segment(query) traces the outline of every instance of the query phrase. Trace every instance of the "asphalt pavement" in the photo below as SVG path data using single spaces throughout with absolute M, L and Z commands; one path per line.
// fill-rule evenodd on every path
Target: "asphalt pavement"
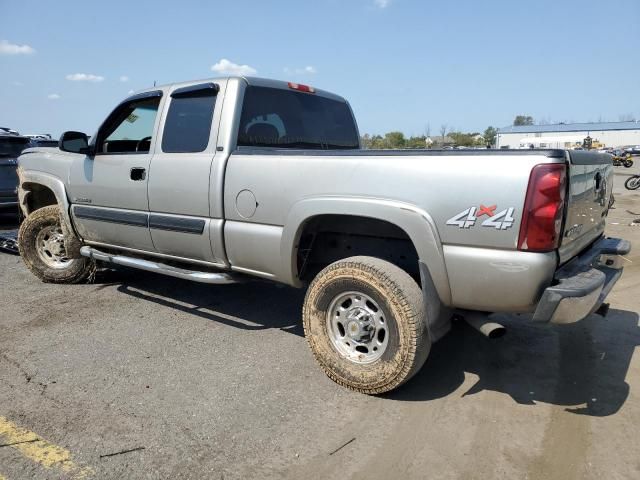
M 435 346 L 423 370 L 403 388 L 382 397 L 367 397 L 334 385 L 317 367 L 303 337 L 300 316 L 304 291 L 262 282 L 213 287 L 126 269 L 101 271 L 92 285 L 44 285 L 28 272 L 18 256 L 0 254 L 0 480 L 77 478 L 292 479 L 486 478 L 575 479 L 640 479 L 640 359 L 635 354 L 640 341 L 639 315 L 640 305 L 640 251 L 629 254 L 625 273 L 610 296 L 611 311 L 606 319 L 594 315 L 579 323 L 561 327 L 533 326 L 526 316 L 500 315 L 498 320 L 509 329 L 505 338 L 488 340 L 462 323 Z M 609 217 L 608 235 L 625 237 L 640 246 L 640 227 L 631 223 L 640 216 L 640 193 L 626 192 L 621 185 L 629 171 L 616 169 L 616 204 Z M 13 220 L 5 216 L 1 228 L 11 229 Z

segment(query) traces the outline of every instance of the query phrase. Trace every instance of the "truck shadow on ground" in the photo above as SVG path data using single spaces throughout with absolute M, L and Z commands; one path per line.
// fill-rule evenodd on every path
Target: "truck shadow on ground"
M 411 401 L 429 401 L 457 394 L 468 373 L 478 377 L 476 383 L 461 395 L 466 396 L 489 390 L 506 394 L 519 404 L 532 405 L 541 402 L 563 406 L 571 413 L 594 416 L 607 416 L 616 413 L 625 402 L 629 394 L 629 387 L 625 379 L 636 346 L 640 345 L 640 330 L 638 313 L 612 309 L 606 318 L 593 315 L 576 324 L 563 326 L 541 326 L 530 323 L 527 318 L 513 315 L 500 315 L 495 318 L 507 328 L 507 334 L 499 339 L 489 340 L 462 322 L 455 322 L 450 333 L 433 346 L 429 358 L 420 372 L 403 387 L 384 396 L 388 400 Z M 121 293 L 236 328 L 247 330 L 279 329 L 302 337 L 301 312 L 305 291 L 260 281 L 219 287 L 172 279 L 148 273 L 120 269 L 103 272 L 96 283 L 115 284 Z
M 561 326 L 540 326 L 528 323 L 528 319 L 507 315 L 496 317 L 507 328 L 508 334 L 499 339 L 489 340 L 462 322 L 455 323 L 451 332 L 433 347 L 430 356 L 422 370 L 402 388 L 387 395 L 390 399 L 408 401 L 423 401 L 440 398 L 454 394 L 464 382 L 466 373 L 478 376 L 477 382 L 460 396 L 472 395 L 487 390 L 504 393 L 520 404 L 531 405 L 541 402 L 567 407 L 566 411 L 578 414 L 594 416 L 607 416 L 616 413 L 625 402 L 629 394 L 629 387 L 625 379 L 636 346 L 640 345 L 640 330 L 638 313 L 612 309 L 606 318 L 593 315 L 576 324 Z
M 300 320 L 305 291 L 269 282 L 250 281 L 246 283 L 216 286 L 182 280 L 141 272 L 124 269 L 102 271 L 97 277 L 97 283 L 118 284 L 117 291 L 131 296 L 226 325 L 245 330 L 256 330 L 277 329 L 303 337 L 304 333 Z

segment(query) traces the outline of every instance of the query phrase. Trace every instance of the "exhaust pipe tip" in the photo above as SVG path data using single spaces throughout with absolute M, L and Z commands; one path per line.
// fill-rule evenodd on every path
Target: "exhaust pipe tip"
M 493 322 L 489 322 L 484 324 L 480 330 L 486 337 L 491 339 L 495 339 L 503 337 L 506 333 L 506 329 L 503 325 Z
M 464 312 L 463 317 L 468 324 L 489 339 L 496 339 L 502 337 L 506 334 L 506 328 L 501 324 L 489 320 L 489 314 L 480 312 Z

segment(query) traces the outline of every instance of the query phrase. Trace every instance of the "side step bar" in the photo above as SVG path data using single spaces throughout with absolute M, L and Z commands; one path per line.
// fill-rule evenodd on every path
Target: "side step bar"
M 168 265 L 161 263 L 148 260 L 103 252 L 88 246 L 84 246 L 79 250 L 82 256 L 105 262 L 162 274 L 178 278 L 209 284 L 227 284 L 238 283 L 238 280 L 230 274 L 222 272 L 218 273 L 201 271 L 189 270 Z

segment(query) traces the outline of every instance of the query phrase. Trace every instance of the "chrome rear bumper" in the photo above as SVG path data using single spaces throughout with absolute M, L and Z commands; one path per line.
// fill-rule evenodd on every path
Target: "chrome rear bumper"
M 554 276 L 555 284 L 545 289 L 538 304 L 533 317 L 534 322 L 547 322 L 560 324 L 573 323 L 581 320 L 598 309 L 622 274 L 622 267 L 619 260 L 620 256 L 629 253 L 631 246 L 630 242 L 620 239 L 603 237 L 597 241 L 588 249 L 559 269 Z

